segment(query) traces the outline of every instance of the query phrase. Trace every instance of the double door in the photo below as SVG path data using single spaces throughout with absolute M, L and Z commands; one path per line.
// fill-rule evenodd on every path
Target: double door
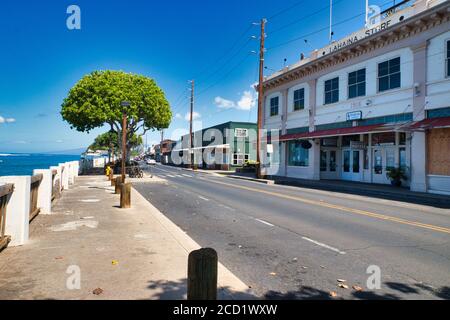
M 350 181 L 362 181 L 362 154 L 363 154 L 362 150 L 346 148 L 342 150 L 342 179 Z

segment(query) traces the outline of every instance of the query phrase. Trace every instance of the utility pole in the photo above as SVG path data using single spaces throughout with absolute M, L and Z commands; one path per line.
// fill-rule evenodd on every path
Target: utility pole
M 262 18 L 261 23 L 260 49 L 259 77 L 258 94 L 258 106 L 257 129 L 257 173 L 257 178 L 261 178 L 261 136 L 260 138 L 261 133 L 263 117 L 263 110 L 264 92 L 263 88 L 264 74 L 264 62 L 265 40 L 265 27 L 266 19 Z
M 189 137 L 190 135 L 189 148 L 189 155 L 190 159 L 189 168 L 194 168 L 194 158 L 193 149 L 194 145 L 193 140 L 193 120 L 194 100 L 194 93 L 195 83 L 193 79 L 191 82 L 191 92 L 190 111 L 190 132 Z

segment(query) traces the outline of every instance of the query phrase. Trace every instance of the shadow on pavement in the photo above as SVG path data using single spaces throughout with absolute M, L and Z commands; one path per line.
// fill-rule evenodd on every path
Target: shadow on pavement
M 270 290 L 265 293 L 261 298 L 250 292 L 234 292 L 227 287 L 219 288 L 218 295 L 219 300 L 223 300 L 230 297 L 229 293 L 232 293 L 233 299 L 240 300 L 253 300 L 257 299 L 268 300 L 343 300 L 348 298 L 338 297 L 331 297 L 329 292 L 311 287 L 307 286 L 302 286 L 297 290 L 285 292 L 281 292 Z M 351 299 L 370 300 L 397 300 L 408 299 L 405 295 L 415 295 L 425 291 L 431 294 L 430 299 L 433 299 L 433 296 L 438 299 L 450 299 L 450 287 L 443 287 L 436 290 L 422 284 L 415 284 L 412 286 L 406 284 L 394 282 L 388 282 L 383 284 L 390 289 L 403 294 L 403 297 L 401 297 L 393 293 L 379 293 L 372 291 L 351 291 Z M 181 300 L 186 299 L 187 285 L 187 279 L 182 279 L 175 281 L 150 281 L 147 288 L 156 292 L 148 299 L 165 300 Z M 411 296 L 411 300 L 417 297 Z

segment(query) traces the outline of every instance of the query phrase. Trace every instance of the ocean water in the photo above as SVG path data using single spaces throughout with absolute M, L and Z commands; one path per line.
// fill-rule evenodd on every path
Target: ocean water
M 80 159 L 80 155 L 63 155 L 41 154 L 29 154 L 21 153 L 23 154 L 1 153 L 0 151 L 0 176 L 25 175 L 32 175 L 33 169 L 47 169 L 51 166 L 70 161 L 75 161 Z

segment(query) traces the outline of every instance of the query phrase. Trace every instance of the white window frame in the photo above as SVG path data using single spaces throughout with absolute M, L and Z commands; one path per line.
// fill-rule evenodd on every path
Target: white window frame
M 242 165 L 247 161 L 246 158 L 248 159 L 250 158 L 249 154 L 241 153 L 233 153 L 233 162 L 232 160 L 233 165 L 237 166 Z
M 306 109 L 306 89 L 303 87 L 295 89 L 292 92 L 292 112 L 296 112 L 301 111 Z M 302 100 L 303 100 L 303 108 L 297 109 L 295 109 L 295 104 L 296 100 L 295 97 L 295 93 L 298 91 L 303 91 L 303 99 L 299 99 Z
M 401 77 L 402 71 L 402 59 L 401 55 L 398 55 L 384 60 L 376 63 L 377 81 L 377 93 L 381 94 L 393 90 L 397 90 L 402 88 L 402 81 Z M 386 62 L 399 58 L 400 60 L 400 64 L 399 62 L 400 69 L 398 73 L 400 74 L 400 87 L 396 88 L 391 88 L 387 90 L 382 91 L 381 92 L 379 87 L 380 81 L 379 83 L 380 78 L 379 71 L 379 65 L 382 63 Z M 392 74 L 388 74 L 389 77 Z
M 247 138 L 249 136 L 248 129 L 246 128 L 235 128 L 235 137 L 238 138 Z M 238 131 L 245 132 L 245 134 L 243 135 L 238 135 L 237 133 Z
M 350 100 L 360 98 L 367 96 L 367 67 L 364 66 L 364 67 L 358 69 L 347 73 L 347 99 Z M 365 94 L 363 95 L 350 98 L 350 90 L 349 75 L 352 73 L 357 72 L 362 70 L 364 69 L 365 71 L 365 78 L 364 82 L 365 86 Z M 352 85 L 358 85 L 363 82 L 356 82 L 356 83 Z
M 450 59 L 449 53 L 450 51 L 450 39 L 446 39 L 445 42 L 444 47 L 445 61 L 446 59 L 444 74 L 445 72 L 445 78 L 450 78 L 450 73 L 447 71 L 449 71 Z
M 335 76 L 335 77 L 325 80 L 324 79 L 323 86 L 323 105 L 333 105 L 331 104 L 339 103 L 340 99 L 340 78 L 339 76 Z M 337 101 L 332 102 L 328 103 L 326 101 L 326 95 L 327 91 L 326 90 L 326 82 L 335 80 L 336 79 L 337 79 L 338 85 L 337 91 L 338 93 L 338 97 Z M 335 89 L 330 90 L 333 91 L 335 91 Z
M 274 96 L 269 99 L 269 115 L 270 117 L 274 117 L 279 116 L 280 112 L 280 97 L 278 96 Z M 273 100 L 276 99 L 278 100 L 277 108 L 277 112 L 276 114 L 272 114 L 272 100 Z

